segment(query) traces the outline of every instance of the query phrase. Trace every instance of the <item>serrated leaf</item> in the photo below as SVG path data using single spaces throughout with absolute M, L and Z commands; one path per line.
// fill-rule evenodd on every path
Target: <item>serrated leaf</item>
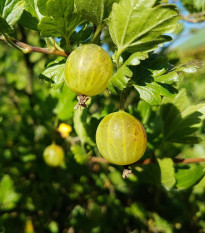
M 131 69 L 133 72 L 132 82 L 131 83 L 138 92 L 140 96 L 141 99 L 152 105 L 158 105 L 160 104 L 162 99 L 161 96 L 165 96 L 171 98 L 172 98 L 176 95 L 177 91 L 174 87 L 165 83 L 156 82 L 159 78 L 159 77 L 163 76 L 166 71 L 170 68 L 170 64 L 168 63 L 167 59 L 162 56 L 152 55 L 151 55 L 149 59 L 145 59 L 147 60 L 141 62 L 141 64 Z
M 118 54 L 121 54 L 125 50 L 132 51 L 151 51 L 155 49 L 158 45 L 164 42 L 171 40 L 171 38 L 165 34 L 173 32 L 176 28 L 178 19 L 179 21 L 178 13 L 175 5 L 160 5 L 153 7 L 153 1 L 151 1 L 149 5 L 148 1 L 130 0 L 123 0 L 118 4 L 114 3 L 109 19 L 106 21 L 109 27 L 110 34 L 113 41 L 118 48 Z
M 177 182 L 176 185 L 179 190 L 187 189 L 191 187 L 197 183 L 204 175 L 204 169 L 202 166 L 193 164 L 194 165 L 184 166 L 178 167 L 176 174 L 175 172 L 175 177 Z
M 177 91 L 176 89 L 170 87 L 170 85 L 164 85 L 154 82 L 151 83 L 146 85 L 149 87 L 149 88 L 155 90 L 159 95 L 164 96 L 169 98 L 173 98 L 176 95 Z
M 133 85 L 134 87 L 138 92 L 140 96 L 140 98 L 151 105 L 159 105 L 161 102 L 161 97 L 159 93 L 152 88 L 148 86 L 140 86 L 135 84 Z
M 108 83 L 108 87 L 110 91 L 114 94 L 118 94 L 119 89 L 121 92 L 127 85 L 129 81 L 132 76 L 132 72 L 127 66 L 123 66 L 118 69 L 118 70 L 111 78 Z
M 119 2 L 119 0 L 78 0 L 74 0 L 78 11 L 80 15 L 81 14 L 84 19 L 94 23 L 97 26 L 101 24 L 104 18 L 108 17 L 110 13 L 112 6 L 113 3 L 115 2 Z
M 146 66 L 147 66 L 148 70 L 152 73 L 152 76 L 155 80 L 155 78 L 164 74 L 170 67 L 170 65 L 167 58 L 164 56 L 157 56 L 153 55 L 153 58 L 155 59 L 151 59 Z
M 44 16 L 41 20 L 39 26 L 40 32 L 41 30 L 41 35 L 45 37 L 62 37 L 68 39 L 75 29 L 82 21 L 81 17 L 76 13 L 74 11 L 74 0 L 63 0 L 61 1 L 49 0 L 46 5 L 47 7 L 47 16 Z
M 23 27 L 33 30 L 38 31 L 38 24 L 39 22 L 37 18 L 33 16 L 32 16 L 30 12 L 24 11 L 18 23 L 22 25 Z
M 181 102 L 186 102 L 186 96 L 179 93 L 180 98 L 176 97 L 173 101 L 174 102 L 167 102 L 161 106 L 161 114 L 163 121 L 163 132 L 164 138 L 163 140 L 168 142 L 185 143 L 189 143 L 194 144 L 200 142 L 200 138 L 192 134 L 197 131 L 200 126 L 202 121 L 205 117 L 205 104 L 201 104 L 190 106 L 187 108 L 178 108 L 179 103 L 178 102 L 175 106 L 176 99 L 181 99 Z
M 115 3 L 119 3 L 121 1 L 119 0 L 105 0 L 104 15 L 103 19 L 104 17 L 104 19 L 108 17 L 109 16 L 112 9 L 112 5 Z
M 147 52 L 137 52 L 133 54 L 132 54 L 117 71 L 111 78 L 109 81 L 108 86 L 109 90 L 114 94 L 116 94 L 126 88 L 129 81 L 133 74 L 131 70 L 127 67 L 130 66 L 135 66 L 139 64 L 141 60 L 145 60 L 148 56 Z
M 9 26 L 10 24 L 11 28 L 20 18 L 25 8 L 25 2 L 22 0 L 2 0 L 0 7 L 0 15 L 1 15 L 3 19 L 5 19 Z M 6 25 L 3 25 L 0 27 L 4 26 Z
M 155 81 L 162 83 L 171 84 L 174 82 L 176 82 L 181 81 L 181 77 L 180 74 L 183 73 L 195 73 L 201 66 L 201 65 L 200 61 L 196 60 L 192 60 L 194 61 L 189 61 L 188 63 L 181 65 L 169 71 L 168 72 L 168 73 L 155 77 L 154 76 Z
M 49 62 L 47 65 L 45 70 L 40 74 L 39 78 L 46 81 L 50 82 L 52 87 L 55 89 L 61 88 L 63 86 L 64 82 L 64 78 L 65 60 L 66 62 L 65 58 L 64 58 L 59 57 L 54 60 Z
M 137 52 L 131 55 L 130 56 L 125 62 L 124 64 L 126 65 L 130 65 L 135 66 L 140 64 L 140 61 L 144 60 L 148 58 L 148 53 L 146 52 Z
M 161 83 L 167 84 L 171 84 L 175 82 L 177 82 L 181 80 L 179 74 L 175 71 L 170 72 L 168 73 L 155 78 L 155 81 Z
M 70 38 L 71 41 L 74 41 L 79 43 L 84 41 L 88 40 L 90 36 L 93 31 L 93 27 L 92 26 L 88 26 L 86 23 L 83 28 L 82 26 L 82 29 L 79 31 L 78 32 L 74 31 Z
M 174 174 L 175 174 L 174 170 L 174 166 L 172 165 L 174 165 L 172 159 L 168 158 L 163 158 L 165 159 L 157 159 L 158 162 L 160 167 L 161 175 L 161 182 L 164 187 L 169 190 L 170 189 L 174 186 L 175 182 L 176 182 Z
M 43 16 L 39 10 L 38 5 L 38 0 L 24 0 L 26 5 L 25 10 L 23 13 L 19 23 L 23 26 L 29 29 L 35 30 L 38 31 L 38 24 L 40 20 Z
M 104 12 L 104 8 L 105 0 L 97 0 L 93 1 L 87 0 L 75 0 L 75 3 L 78 11 L 84 18 L 85 19 L 89 21 L 94 23 L 96 25 L 102 24 L 101 23 L 103 19 Z
M 74 110 L 74 106 L 75 106 L 77 102 L 76 99 L 76 94 L 71 91 L 67 86 L 64 86 L 60 93 L 59 92 L 58 99 L 58 103 L 54 111 L 57 115 L 60 120 L 66 120 L 72 117 L 73 115 Z
M 38 19 L 38 22 L 42 17 L 42 15 L 39 11 L 37 4 L 37 0 L 24 0 L 26 4 L 26 11 L 30 13 L 31 15 L 37 19 Z
M 1 178 L 0 187 L 0 203 L 1 209 L 5 209 L 8 210 L 14 208 L 19 199 L 19 194 L 15 192 L 14 188 L 13 181 L 10 177 L 9 175 L 4 175 L 2 179 Z

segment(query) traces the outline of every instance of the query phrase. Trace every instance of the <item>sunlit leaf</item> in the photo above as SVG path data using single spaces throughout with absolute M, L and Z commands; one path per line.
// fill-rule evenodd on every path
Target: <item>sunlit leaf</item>
M 114 2 L 111 14 L 108 20 L 106 21 L 109 27 L 110 34 L 113 41 L 118 49 L 118 54 L 121 54 L 124 50 L 133 51 L 149 51 L 153 50 L 160 44 L 167 41 L 171 40 L 171 38 L 165 34 L 173 32 L 176 28 L 178 19 L 179 21 L 178 13 L 175 5 L 160 5 L 153 7 L 156 1 L 151 1 L 149 2 L 146 0 L 141 1 L 137 0 L 123 0 L 118 4 Z
M 176 185 L 178 189 L 187 189 L 191 187 L 195 184 L 203 177 L 205 173 L 204 174 L 204 169 L 202 166 L 193 164 L 193 165 L 186 166 L 188 165 L 183 165 L 179 167 L 178 168 L 176 174 L 175 172 L 175 177 L 177 182 Z
M 173 187 L 176 181 L 174 175 L 174 170 L 173 163 L 172 159 L 168 158 L 163 158 L 165 159 L 159 159 L 157 160 L 159 164 L 161 173 L 161 182 L 164 187 L 169 190 L 170 189 Z

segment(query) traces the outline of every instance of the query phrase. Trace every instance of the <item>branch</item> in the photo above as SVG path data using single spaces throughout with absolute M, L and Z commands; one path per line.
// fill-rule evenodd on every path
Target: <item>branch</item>
M 205 20 L 205 12 L 199 12 L 201 13 L 196 13 L 190 14 L 187 16 L 183 16 L 183 20 L 184 20 L 191 23 L 197 23 L 204 22 Z
M 205 162 L 205 158 L 195 158 L 179 159 L 176 158 L 172 159 L 174 163 L 180 164 L 178 163 L 185 164 L 194 163 Z M 101 157 L 90 157 L 90 162 L 93 163 L 110 163 L 107 160 Z M 138 164 L 147 165 L 154 162 L 154 160 L 152 159 L 146 159 L 141 161 L 141 160 L 136 162 L 135 164 Z
M 19 41 L 13 38 L 4 36 L 0 36 L 0 40 L 1 40 L 15 47 L 25 54 L 32 53 L 30 52 L 35 52 L 47 54 L 51 55 L 62 56 L 67 57 L 69 54 L 63 51 L 58 50 L 55 48 L 51 50 L 52 49 L 38 47 L 32 46 L 25 43 Z

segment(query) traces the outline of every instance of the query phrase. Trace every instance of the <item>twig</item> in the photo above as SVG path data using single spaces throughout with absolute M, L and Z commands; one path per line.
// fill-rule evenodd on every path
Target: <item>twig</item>
M 0 40 L 1 40 L 12 45 L 12 46 L 16 47 L 25 54 L 29 53 L 34 52 L 42 53 L 51 55 L 62 56 L 66 57 L 70 54 L 63 51 L 57 50 L 55 47 L 53 50 L 46 48 L 37 47 L 29 45 L 25 43 L 19 41 L 15 39 L 10 37 L 10 41 L 4 36 L 0 36 Z
M 188 22 L 193 23 L 197 23 L 204 22 L 205 20 L 205 12 L 199 12 L 201 13 L 196 13 L 190 14 L 187 16 L 183 16 L 183 19 Z

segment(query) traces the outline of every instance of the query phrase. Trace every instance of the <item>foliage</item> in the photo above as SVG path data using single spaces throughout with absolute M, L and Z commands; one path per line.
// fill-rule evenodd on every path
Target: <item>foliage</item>
M 182 0 L 183 3 L 186 8 L 191 12 L 196 12 L 205 11 L 205 1 L 203 0 Z
M 20 0 L 1 0 L 0 6 L 0 71 L 0 231 L 8 233 L 49 232 L 53 233 L 64 232 L 106 233 L 113 232 L 202 232 L 205 227 L 204 215 L 205 211 L 204 199 L 205 191 L 204 164 L 185 164 L 175 163 L 179 159 L 204 157 L 205 146 L 204 141 L 205 112 L 204 91 L 204 69 L 198 70 L 200 65 L 197 61 L 187 62 L 187 56 L 190 60 L 198 58 L 200 50 L 189 51 L 189 55 L 181 55 L 182 51 L 178 54 L 159 47 L 162 43 L 170 41 L 178 26 L 179 14 L 177 7 L 164 1 L 130 0 L 99 0 L 95 1 L 85 0 Z M 136 117 L 143 123 L 148 139 L 148 146 L 140 164 L 131 166 L 133 173 L 126 181 L 122 177 L 122 167 L 100 162 L 101 158 L 96 145 L 95 135 L 97 127 L 102 118 L 118 109 L 124 105 L 126 111 Z M 114 70 L 106 91 L 89 99 L 87 108 L 75 111 L 76 96 L 64 83 L 64 69 L 67 55 L 80 45 L 88 43 L 97 44 L 107 49 L 113 60 Z M 43 159 L 43 151 L 53 140 L 65 151 L 65 162 L 59 167 L 55 168 L 47 166 Z M 65 138 L 58 128 L 61 123 L 69 124 L 69 132 Z M 203 1 L 194 1 L 193 9 L 203 10 Z M 43 53 L 34 53 L 34 47 L 26 46 L 26 43 L 42 49 Z M 149 159 L 150 164 L 141 164 L 144 159 Z M 56 52 L 61 52 L 62 56 L 56 56 Z M 49 51 L 51 55 L 46 55 L 45 51 Z M 17 49 L 7 46 L 5 42 Z M 19 41 L 24 42 L 23 48 Z M 201 52 L 200 58 L 205 59 Z

